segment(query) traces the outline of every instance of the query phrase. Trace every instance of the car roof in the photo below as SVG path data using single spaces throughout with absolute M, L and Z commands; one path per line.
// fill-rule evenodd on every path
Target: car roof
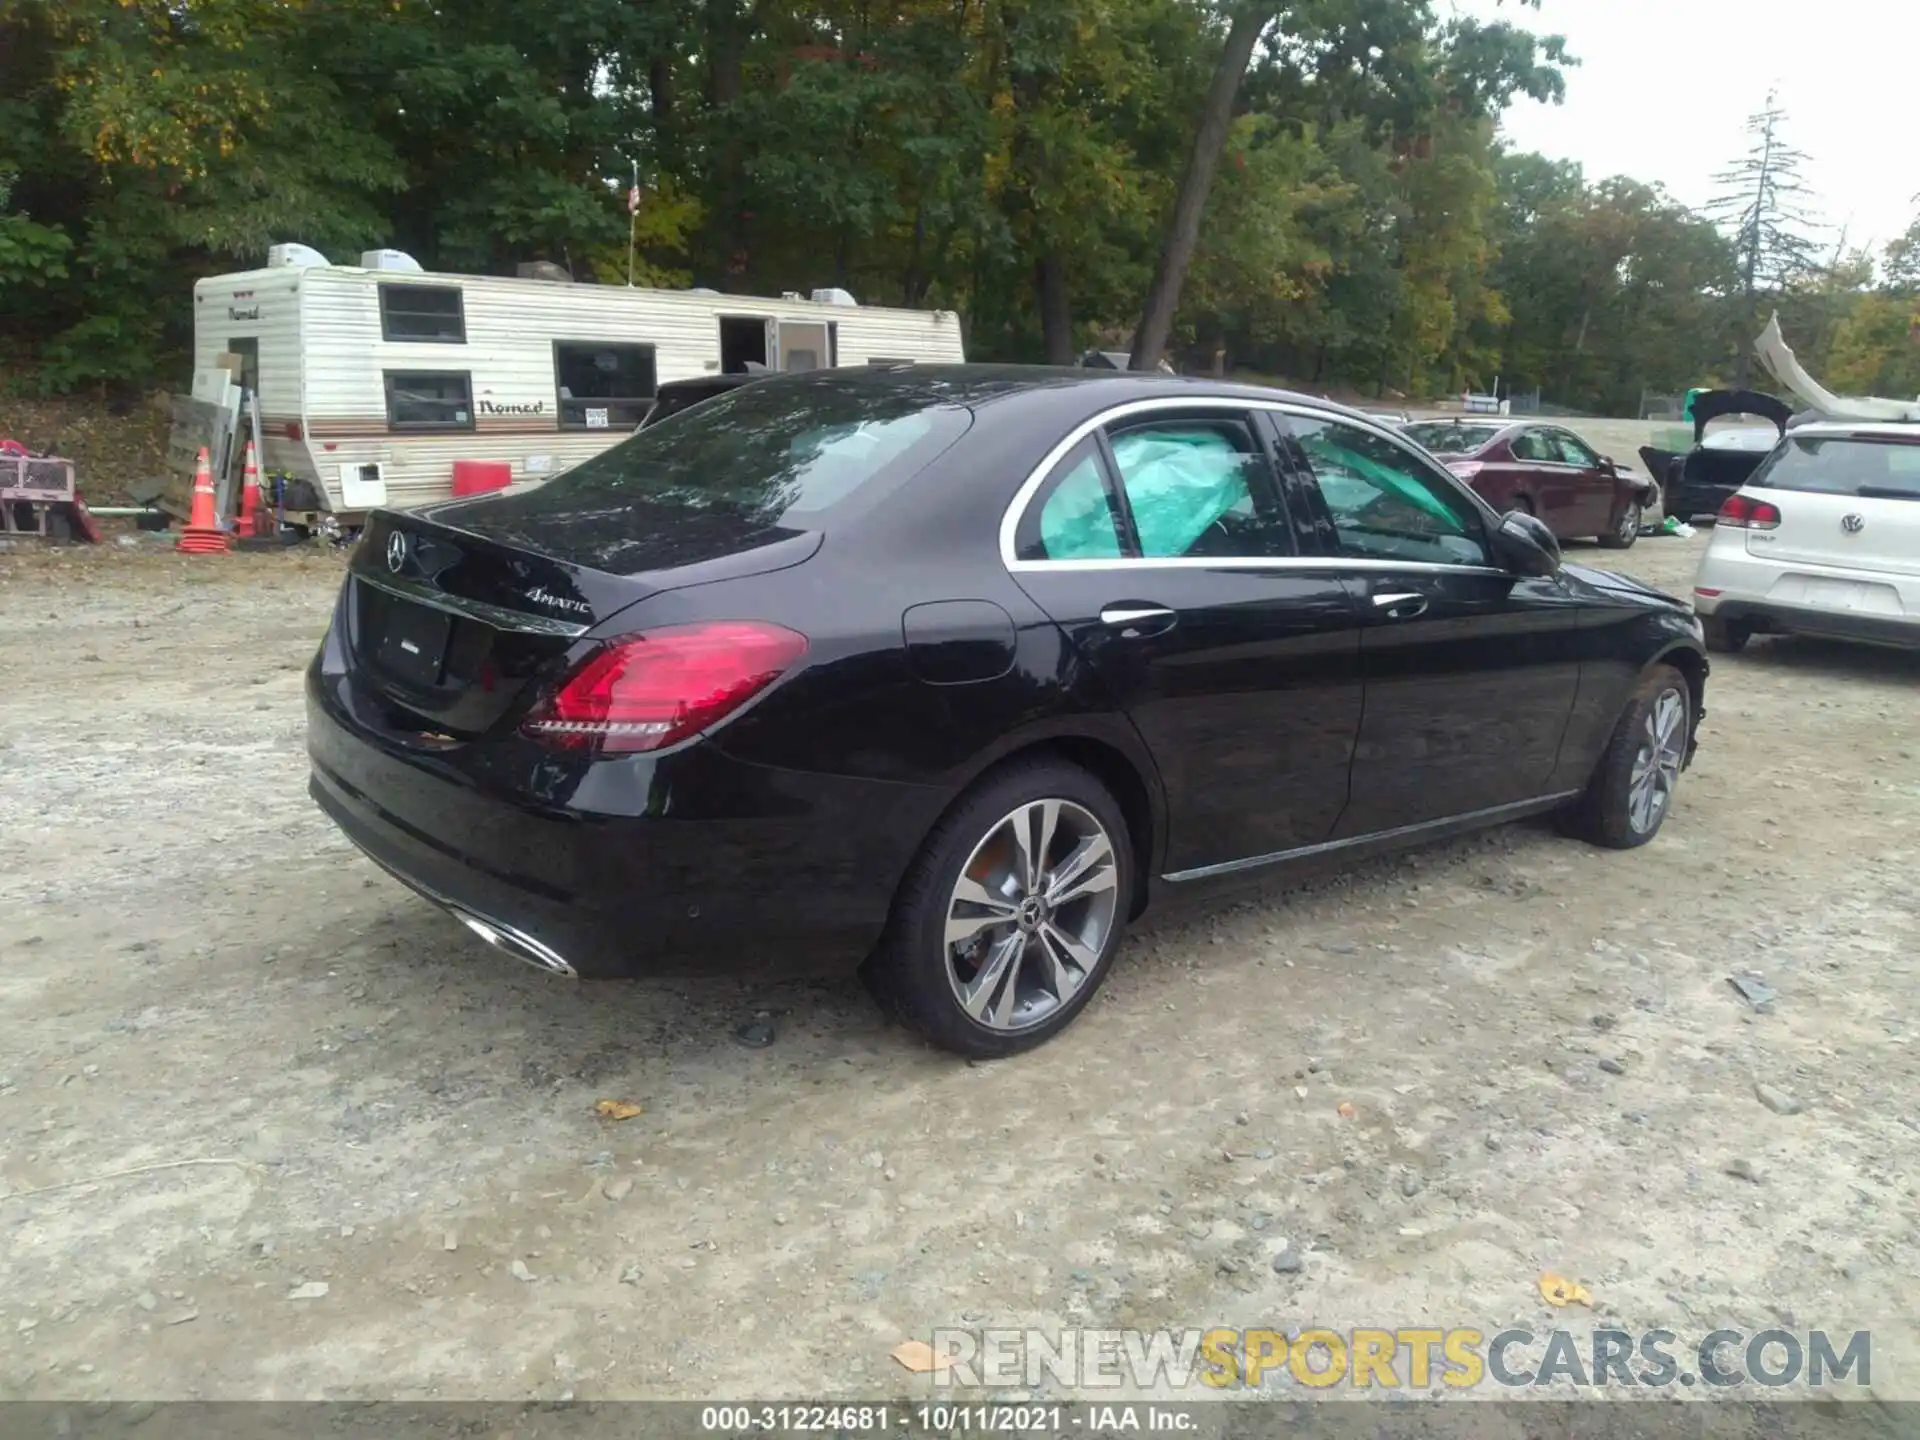
M 885 392 L 921 396 L 930 403 L 956 403 L 978 408 L 1044 393 L 1072 393 L 1093 408 L 1137 398 L 1177 398 L 1187 395 L 1213 400 L 1276 401 L 1380 423 L 1366 412 L 1313 395 L 1219 379 L 1142 372 L 1032 365 L 916 364 L 851 366 L 764 377 L 763 383 L 836 389 L 849 393 Z

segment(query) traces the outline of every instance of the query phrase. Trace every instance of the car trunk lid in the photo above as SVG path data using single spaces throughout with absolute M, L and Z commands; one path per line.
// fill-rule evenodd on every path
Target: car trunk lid
M 347 581 L 348 652 L 361 695 L 379 701 L 388 728 L 461 740 L 483 734 L 530 704 L 542 681 L 553 678 L 620 614 L 666 589 L 798 564 L 820 548 L 820 534 L 795 531 L 749 543 L 722 527 L 677 525 L 665 517 L 654 541 L 632 540 L 624 559 L 644 565 L 627 573 L 609 573 L 522 545 L 515 545 L 420 514 L 374 513 L 357 548 Z
M 1773 530 L 1748 529 L 1745 546 L 1750 554 L 1767 560 L 1911 576 L 1920 574 L 1920 493 L 1905 501 L 1875 496 L 1853 496 L 1778 490 L 1748 485 L 1743 493 L 1774 504 L 1782 516 Z

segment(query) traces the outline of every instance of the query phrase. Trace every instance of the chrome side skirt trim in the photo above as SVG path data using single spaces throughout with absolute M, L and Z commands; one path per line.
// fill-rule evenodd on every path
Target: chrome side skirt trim
M 350 574 L 355 581 L 394 596 L 453 614 L 480 620 L 503 630 L 577 638 L 586 634 L 589 626 L 517 611 L 464 597 L 453 596 L 403 579 L 376 575 L 353 569 Z
M 1584 791 L 1577 789 L 1367 834 L 1165 874 L 1160 878 L 1170 884 L 1215 877 L 1335 852 L 1375 842 L 1407 838 L 1461 824 L 1490 823 L 1544 809 L 1578 797 Z

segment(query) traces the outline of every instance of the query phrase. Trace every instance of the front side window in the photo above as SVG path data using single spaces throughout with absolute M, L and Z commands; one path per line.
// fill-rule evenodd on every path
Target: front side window
M 1556 431 L 1551 437 L 1556 448 L 1559 459 L 1564 463 L 1584 469 L 1597 469 L 1599 464 L 1598 456 L 1570 433 Z
M 448 343 L 465 343 L 462 291 L 457 287 L 440 285 L 432 286 L 384 284 L 379 287 L 383 339 L 390 341 L 414 341 Z
M 1217 557 L 1241 559 L 1290 555 L 1289 531 L 1268 495 L 1265 458 L 1249 424 L 1242 419 L 1180 418 L 1127 423 L 1110 431 L 1110 446 L 1143 558 Z
M 1342 555 L 1360 558 L 1474 566 L 1491 564 L 1478 511 L 1449 482 L 1430 472 L 1397 444 L 1356 427 L 1332 421 L 1295 417 L 1290 420 L 1291 431 L 1308 460 L 1316 485 L 1329 510 Z
M 561 429 L 633 429 L 646 419 L 656 387 L 654 348 L 647 345 L 558 341 L 553 347 Z
M 464 372 L 388 372 L 384 374 L 388 424 L 395 431 L 468 430 L 474 429 L 470 376 Z

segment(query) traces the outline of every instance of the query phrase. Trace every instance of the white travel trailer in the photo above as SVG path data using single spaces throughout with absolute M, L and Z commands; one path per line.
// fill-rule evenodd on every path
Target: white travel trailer
M 195 285 L 195 369 L 213 370 L 223 354 L 238 357 L 243 387 L 258 394 L 264 470 L 309 482 L 313 502 L 346 523 L 373 506 L 410 507 L 449 497 L 456 461 L 505 462 L 514 485 L 546 479 L 626 438 L 643 418 L 660 383 L 759 367 L 788 371 L 879 362 L 961 362 L 965 357 L 955 314 L 865 307 L 838 289 L 772 299 L 575 283 L 559 279 L 427 273 L 400 251 L 367 251 L 358 266 L 336 266 L 303 245 L 274 246 L 266 268 L 208 278 Z

